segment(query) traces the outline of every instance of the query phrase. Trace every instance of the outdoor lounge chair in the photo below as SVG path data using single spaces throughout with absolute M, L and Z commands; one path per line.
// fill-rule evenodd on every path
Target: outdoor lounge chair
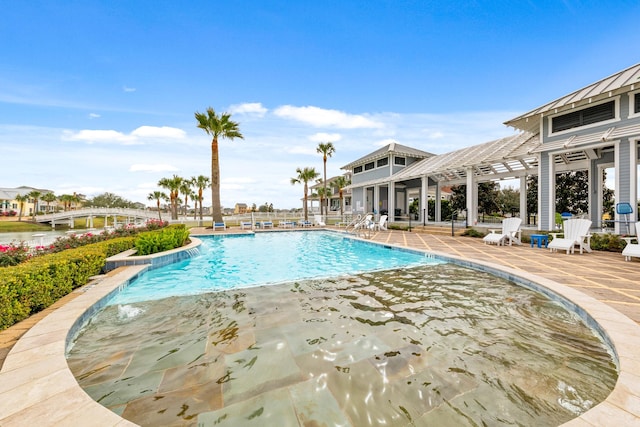
M 314 224 L 325 228 L 326 224 L 323 220 L 321 215 L 314 215 Z
M 226 224 L 223 222 L 215 222 L 213 226 L 214 231 L 218 229 L 226 230 Z
M 294 226 L 294 222 L 286 220 L 281 220 L 280 222 L 279 220 L 278 226 L 282 228 L 293 228 Z
M 312 223 L 310 221 L 306 220 L 300 220 L 302 221 L 298 221 L 298 225 L 301 227 L 305 228 L 306 227 L 311 227 L 312 225 Z
M 510 246 L 514 243 L 521 245 L 521 231 L 520 226 L 523 219 L 516 217 L 511 217 L 503 220 L 501 229 L 489 229 L 490 233 L 483 238 L 484 243 L 486 244 L 506 245 L 507 240 Z
M 249 222 L 243 221 L 240 223 L 241 229 L 252 229 L 252 222 Z
M 622 254 L 625 258 L 626 261 L 630 261 L 632 257 L 640 257 L 640 222 L 635 222 L 635 230 L 636 236 L 626 237 L 622 238 L 628 243 L 623 250 Z M 631 243 L 634 239 L 636 243 Z
M 388 215 L 381 215 L 379 221 L 373 224 L 373 229 L 378 231 L 387 230 L 387 223 Z
M 564 229 L 563 233 L 550 233 L 553 238 L 549 244 L 550 251 L 565 250 L 567 254 L 574 253 L 576 245 L 578 246 L 582 255 L 583 251 L 591 252 L 590 243 L 591 236 L 589 233 L 592 221 L 587 219 L 579 219 L 574 218 L 565 220 L 563 226 Z M 563 238 L 556 237 L 563 234 Z
M 262 229 L 273 228 L 273 222 L 271 221 L 262 221 L 261 224 Z

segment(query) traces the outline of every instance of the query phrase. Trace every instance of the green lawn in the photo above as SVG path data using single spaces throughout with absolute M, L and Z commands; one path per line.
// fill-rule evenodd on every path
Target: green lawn
M 24 221 L 0 221 L 0 232 L 20 232 L 43 231 L 47 231 L 51 230 L 50 225 L 36 224 L 23 220 Z

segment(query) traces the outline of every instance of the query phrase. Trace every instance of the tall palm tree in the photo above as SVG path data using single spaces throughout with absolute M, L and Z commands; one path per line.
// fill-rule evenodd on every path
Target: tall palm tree
M 297 168 L 296 170 L 297 176 L 290 181 L 292 185 L 303 183 L 304 185 L 304 204 L 303 208 L 305 221 L 309 220 L 308 219 L 308 211 L 307 206 L 308 194 L 308 182 L 314 180 L 319 177 L 319 173 L 313 168 L 306 167 L 303 169 Z
M 197 199 L 199 203 L 199 217 L 202 222 L 203 216 L 203 206 L 202 204 L 203 198 L 202 194 L 204 189 L 208 188 L 211 184 L 210 178 L 203 175 L 199 175 L 198 177 L 192 177 L 192 180 L 198 191 Z
M 340 203 L 340 207 L 341 217 L 344 213 L 344 208 L 343 210 L 344 205 L 343 194 L 343 188 L 351 184 L 351 181 L 348 179 L 343 175 L 336 178 L 333 182 L 333 186 L 337 188 L 339 193 Z
M 195 117 L 198 122 L 197 127 L 202 129 L 208 134 L 212 136 L 211 151 L 211 178 L 212 200 L 212 217 L 213 223 L 218 222 L 222 222 L 222 213 L 220 199 L 220 176 L 219 157 L 218 138 L 220 138 L 232 140 L 236 138 L 244 139 L 243 135 L 239 132 L 239 124 L 230 120 L 231 115 L 228 113 L 217 114 L 213 108 L 209 107 L 205 113 L 207 114 L 196 112 Z
M 29 199 L 30 198 L 26 195 L 20 195 L 20 194 L 15 197 L 15 199 L 19 204 L 19 210 L 18 221 L 21 221 L 21 218 L 23 213 L 24 205 Z
M 332 156 L 335 151 L 335 146 L 330 142 L 324 143 L 320 142 L 316 150 L 318 153 L 323 155 L 324 177 L 324 194 L 327 195 L 327 175 L 326 170 L 327 158 Z M 328 213 L 328 208 L 321 201 L 321 215 L 322 213 L 322 206 L 324 206 L 326 216 Z
M 51 212 L 50 211 L 50 203 L 54 202 L 57 198 L 54 193 L 48 192 L 50 193 L 45 193 L 41 198 L 42 201 L 46 202 L 47 209 L 47 213 Z
M 162 178 L 158 183 L 159 186 L 168 190 L 169 190 L 169 196 L 171 212 L 171 220 L 178 220 L 178 201 L 180 185 L 184 179 L 174 174 L 172 178 Z
M 33 221 L 35 221 L 35 219 L 37 212 L 39 198 L 40 198 L 42 194 L 40 191 L 34 190 L 27 195 L 28 196 L 34 200 L 33 217 Z
M 160 204 L 161 200 L 165 201 L 168 200 L 168 196 L 163 192 L 159 191 L 155 191 L 151 193 L 147 196 L 148 201 L 149 200 L 156 200 L 157 204 L 157 208 L 159 217 L 159 220 L 162 221 L 161 215 Z

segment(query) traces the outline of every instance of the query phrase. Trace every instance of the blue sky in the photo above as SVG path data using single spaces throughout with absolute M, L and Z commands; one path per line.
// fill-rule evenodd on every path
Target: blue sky
M 322 173 L 322 157 L 314 151 L 319 142 L 332 141 L 337 150 L 328 163 L 328 176 L 342 174 L 340 167 L 392 141 L 438 154 L 513 134 L 502 122 L 639 62 L 640 1 L 586 1 L 306 1 L 18 1 L 0 0 L 0 159 L 4 169 L 0 187 L 30 186 L 49 189 L 58 194 L 78 192 L 91 197 L 107 191 L 150 205 L 145 196 L 158 189 L 157 180 L 176 174 L 185 177 L 210 174 L 210 137 L 196 127 L 194 113 L 210 107 L 232 113 L 246 139 L 221 142 L 222 205 L 273 203 L 276 208 L 299 207 L 303 189 L 290 183 L 297 167 L 314 167 Z

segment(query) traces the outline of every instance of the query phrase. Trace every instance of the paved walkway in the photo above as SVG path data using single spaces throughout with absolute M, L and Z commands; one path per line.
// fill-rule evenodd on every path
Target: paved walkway
M 432 235 L 400 231 L 383 231 L 373 234 L 371 241 L 425 250 L 505 267 L 510 273 L 533 274 L 541 279 L 537 281 L 576 302 L 586 309 L 610 335 L 618 350 L 621 373 L 615 390 L 605 402 L 564 426 L 640 425 L 640 335 L 638 327 L 640 323 L 640 260 L 626 262 L 621 254 L 598 252 L 567 255 L 528 246 L 499 247 L 484 245 L 481 239 Z M 132 425 L 89 399 L 71 375 L 64 358 L 64 345 L 66 332 L 76 317 L 95 301 L 137 272 L 125 271 L 108 277 L 78 298 L 73 294 L 57 304 L 60 308 L 32 328 L 38 317 L 33 317 L 0 333 L 0 363 L 17 338 L 27 334 L 15 347 L 13 361 L 8 360 L 2 371 L 3 379 L 0 383 L 0 425 L 21 425 L 27 419 L 38 425 L 104 425 Z M 553 289 L 556 284 L 564 285 L 563 289 Z M 204 230 L 192 230 L 193 235 L 200 231 L 205 235 Z M 55 364 L 49 361 L 53 355 Z

